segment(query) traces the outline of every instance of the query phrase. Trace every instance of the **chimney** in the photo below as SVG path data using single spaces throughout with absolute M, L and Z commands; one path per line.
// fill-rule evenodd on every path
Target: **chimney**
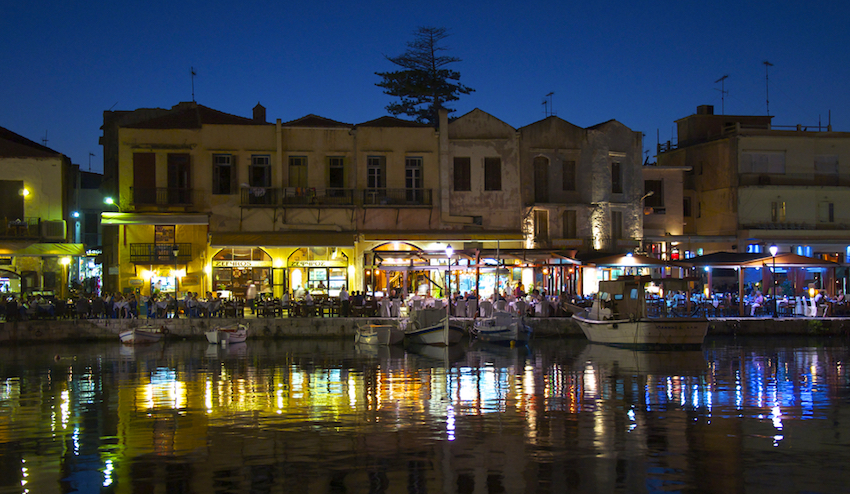
M 714 113 L 714 109 L 713 105 L 701 105 L 697 107 L 697 114 L 700 115 L 713 115 Z
M 253 121 L 260 123 L 266 123 L 266 109 L 259 102 L 253 109 Z

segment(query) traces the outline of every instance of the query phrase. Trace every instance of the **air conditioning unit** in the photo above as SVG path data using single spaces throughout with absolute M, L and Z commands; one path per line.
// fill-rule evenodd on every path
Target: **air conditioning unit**
M 65 220 L 56 220 L 54 221 L 41 221 L 41 237 L 47 240 L 64 240 L 66 237 L 67 229 Z

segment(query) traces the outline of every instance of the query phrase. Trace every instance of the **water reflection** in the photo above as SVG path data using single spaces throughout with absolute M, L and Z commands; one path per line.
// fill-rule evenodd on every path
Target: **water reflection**
M 512 348 L 475 343 L 445 348 L 374 348 L 337 340 L 255 341 L 223 347 L 200 342 L 172 342 L 145 347 L 127 347 L 112 343 L 0 348 L 0 493 L 37 492 L 512 492 L 745 492 L 760 484 L 776 492 L 841 492 L 850 481 L 843 469 L 850 457 L 846 434 L 841 434 L 848 412 L 847 348 L 822 341 L 711 340 L 703 351 L 657 352 L 627 350 L 569 340 L 537 340 L 527 347 Z

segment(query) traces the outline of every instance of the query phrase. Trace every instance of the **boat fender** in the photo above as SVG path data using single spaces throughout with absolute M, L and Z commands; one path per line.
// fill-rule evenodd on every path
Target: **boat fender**
M 271 334 L 271 330 L 269 327 L 265 327 L 263 330 L 263 335 L 266 336 L 270 336 Z

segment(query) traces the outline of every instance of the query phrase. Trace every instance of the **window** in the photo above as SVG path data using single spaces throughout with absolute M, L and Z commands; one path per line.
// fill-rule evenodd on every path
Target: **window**
M 623 217 L 622 212 L 618 211 L 613 211 L 611 217 L 612 221 L 611 228 L 611 235 L 613 240 L 617 240 L 622 238 L 623 226 Z
M 334 189 L 341 189 L 345 187 L 344 161 L 344 157 L 328 157 L 328 187 Z
M 611 193 L 622 193 L 623 191 L 622 177 L 621 164 L 620 162 L 612 162 L 611 169 L 611 187 L 612 185 Z
M 576 191 L 576 162 L 572 160 L 563 162 L 562 179 L 562 187 L 563 191 Z
M 471 191 L 471 163 L 469 157 L 455 157 L 453 166 L 454 174 L 454 191 Z
M 644 207 L 660 208 L 664 208 L 664 195 L 663 180 L 645 180 L 645 194 L 649 194 L 652 193 L 652 195 L 647 195 L 644 200 Z
M 252 187 L 271 187 L 271 175 L 270 160 L 269 156 L 253 155 L 252 158 L 252 163 L 249 172 L 249 185 Z
M 169 153 L 167 156 L 167 162 L 168 204 L 191 204 L 191 156 L 187 153 Z
M 786 205 L 784 201 L 777 201 L 775 202 L 771 202 L 771 222 L 775 223 L 780 222 L 786 222 Z
M 684 197 L 683 200 L 683 216 L 687 218 L 692 216 L 691 199 L 690 197 Z
M 307 158 L 303 156 L 291 156 L 289 159 L 289 179 L 288 183 L 289 187 L 305 188 L 308 186 L 307 177 Z
M 563 221 L 563 238 L 577 238 L 577 219 L 575 210 L 568 210 L 564 212 Z
M 741 161 L 739 167 L 739 173 L 769 174 L 785 174 L 785 151 L 743 151 L 741 157 Z
M 838 179 L 838 155 L 816 155 L 814 158 L 814 173 L 819 184 L 824 185 L 835 185 Z
M 386 158 L 385 156 L 369 156 L 367 159 L 367 188 L 372 189 L 385 188 L 386 186 L 385 178 Z
M 212 194 L 234 194 L 235 171 L 232 165 L 232 156 L 228 154 L 215 154 L 213 157 L 213 175 Z
M 501 159 L 497 157 L 484 158 L 484 176 L 485 174 L 484 187 L 484 191 L 499 191 L 502 189 L 501 170 Z
M 534 203 L 549 203 L 549 159 L 544 156 L 536 156 L 533 161 Z
M 3 217 L 9 221 L 20 220 L 24 220 L 24 196 L 21 192 L 24 187 L 24 181 L 20 180 L 0 180 L 0 210 Z M 5 224 L 0 226 L 6 228 Z
M 536 242 L 545 242 L 549 240 L 548 210 L 534 210 L 534 233 Z
M 422 204 L 424 197 L 422 173 L 422 163 L 423 161 L 421 157 L 406 157 L 405 162 L 405 177 L 406 199 L 409 203 Z
M 834 203 L 828 202 L 820 202 L 818 205 L 818 221 L 821 223 L 834 223 Z

